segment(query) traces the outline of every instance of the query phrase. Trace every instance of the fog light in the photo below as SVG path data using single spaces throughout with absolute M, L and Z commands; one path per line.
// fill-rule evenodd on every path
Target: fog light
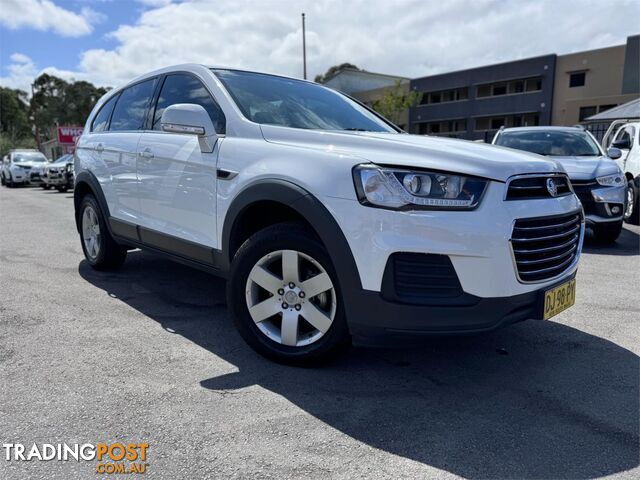
M 613 206 L 611 209 L 612 214 L 616 215 L 620 213 L 621 210 L 619 206 Z

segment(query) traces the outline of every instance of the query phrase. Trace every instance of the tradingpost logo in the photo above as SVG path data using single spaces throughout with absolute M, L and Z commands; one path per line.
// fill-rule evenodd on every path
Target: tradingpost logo
M 72 444 L 62 443 L 52 444 L 48 443 L 27 445 L 19 443 L 4 443 L 2 446 L 5 452 L 5 461 L 73 461 L 80 462 L 85 461 L 90 462 L 95 461 L 95 472 L 99 474 L 145 474 L 147 465 L 146 464 L 148 443 L 122 443 Z

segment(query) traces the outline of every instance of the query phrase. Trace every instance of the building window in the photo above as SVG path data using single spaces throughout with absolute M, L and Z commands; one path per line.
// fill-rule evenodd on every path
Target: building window
M 538 113 L 533 112 L 531 113 L 511 115 L 506 115 L 486 117 L 480 117 L 475 119 L 475 125 L 474 129 L 477 131 L 492 130 L 497 130 L 501 127 L 510 128 L 508 127 L 531 126 L 539 126 L 539 117 Z
M 575 73 L 570 73 L 569 82 L 569 87 L 571 88 L 584 86 L 585 84 L 586 76 L 586 72 L 573 72 Z
M 597 106 L 587 106 L 583 107 L 580 107 L 579 112 L 579 121 L 581 122 L 585 119 L 597 113 Z
M 463 87 L 461 88 L 451 89 L 439 91 L 429 92 L 425 92 L 424 91 L 420 105 L 431 104 L 444 103 L 463 100 L 468 100 L 468 87 Z
M 456 119 L 452 120 L 445 120 L 441 121 L 418 123 L 418 133 L 424 135 L 434 135 L 454 137 L 459 136 L 460 133 L 466 132 L 467 126 L 466 119 Z
M 617 106 L 617 104 L 608 104 L 606 105 L 600 105 L 599 108 L 599 113 L 606 111 Z
M 499 96 L 511 94 L 515 94 L 527 92 L 533 92 L 542 90 L 542 78 L 538 77 L 519 79 L 503 82 L 497 82 L 488 84 L 478 85 L 476 88 L 476 96 L 479 98 L 495 96 Z

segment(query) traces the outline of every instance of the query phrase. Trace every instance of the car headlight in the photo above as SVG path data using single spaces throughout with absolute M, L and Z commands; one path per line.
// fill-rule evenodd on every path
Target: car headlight
M 625 185 L 625 178 L 622 173 L 613 174 L 599 177 L 596 178 L 597 183 L 603 186 L 620 186 Z
M 355 166 L 353 171 L 355 186 L 359 201 L 363 204 L 385 208 L 405 210 L 428 209 L 457 210 L 469 210 L 477 207 L 487 185 L 488 181 L 480 178 L 449 173 L 430 171 L 416 171 L 383 167 L 369 164 Z

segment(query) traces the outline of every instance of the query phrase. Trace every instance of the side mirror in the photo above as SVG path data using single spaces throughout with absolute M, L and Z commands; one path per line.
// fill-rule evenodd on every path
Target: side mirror
M 204 153 L 211 153 L 213 150 L 218 138 L 215 128 L 208 113 L 201 105 L 191 104 L 175 104 L 166 108 L 163 112 L 161 119 L 161 127 L 163 131 L 178 134 L 188 134 L 197 135 L 201 151 Z
M 610 147 L 607 151 L 607 155 L 610 159 L 615 160 L 621 157 L 622 153 L 620 149 L 615 147 Z
M 631 143 L 629 139 L 625 138 L 620 140 L 613 142 L 611 146 L 620 149 L 627 149 L 627 150 L 631 148 Z

